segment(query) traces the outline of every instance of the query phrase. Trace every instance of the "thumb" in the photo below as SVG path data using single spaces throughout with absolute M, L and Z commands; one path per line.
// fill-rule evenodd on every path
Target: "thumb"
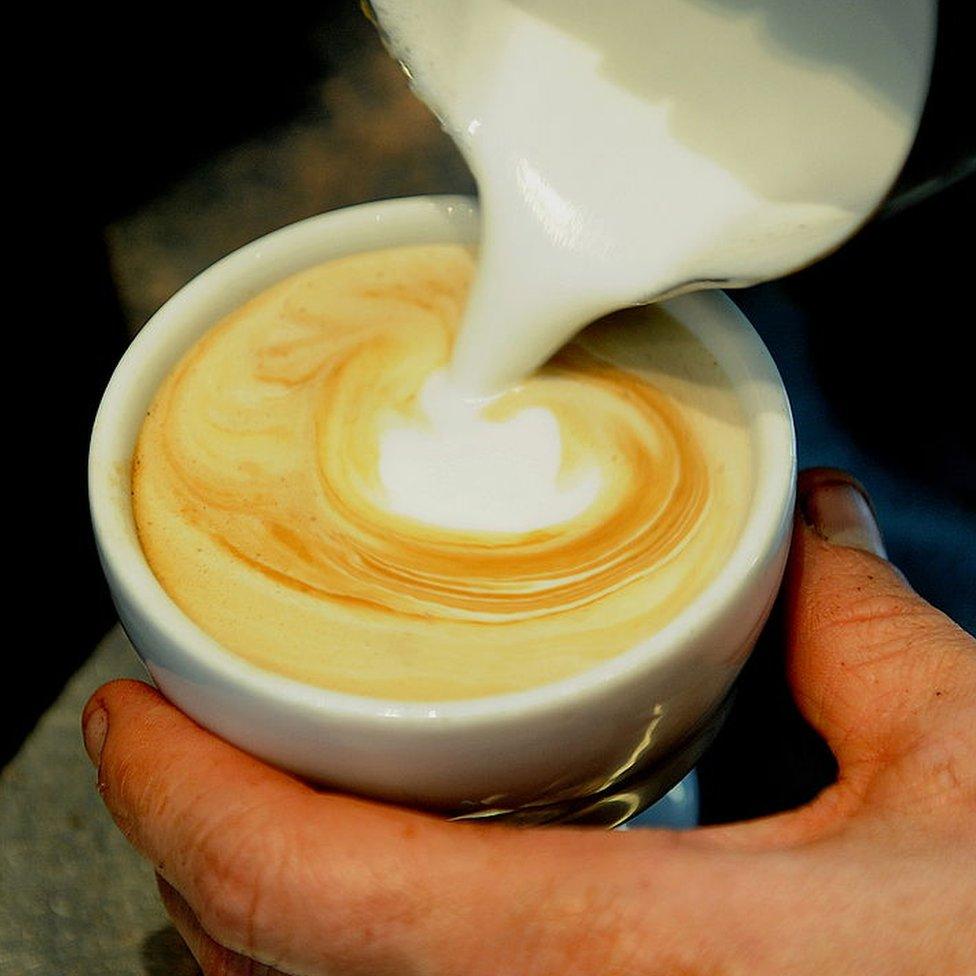
M 813 726 L 825 737 L 839 761 L 842 777 L 851 778 L 854 770 L 871 771 L 942 735 L 955 740 L 962 730 L 976 730 L 976 641 L 912 590 L 900 572 L 885 559 L 885 549 L 870 501 L 863 487 L 849 475 L 832 469 L 812 469 L 801 474 L 798 486 L 798 514 L 787 584 L 787 616 L 790 677 L 799 706 Z

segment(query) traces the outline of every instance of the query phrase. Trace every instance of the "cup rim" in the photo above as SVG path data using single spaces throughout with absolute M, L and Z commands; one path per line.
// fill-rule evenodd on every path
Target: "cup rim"
M 308 684 L 259 667 L 221 646 L 180 609 L 153 574 L 135 534 L 128 492 L 117 489 L 121 469 L 130 480 L 135 438 L 127 434 L 134 410 L 144 411 L 147 393 L 135 390 L 141 372 L 158 359 L 171 329 L 193 316 L 194 307 L 232 281 L 240 282 L 259 264 L 307 253 L 307 267 L 328 259 L 312 257 L 315 241 L 351 230 L 376 228 L 376 240 L 366 248 L 351 248 L 343 254 L 393 245 L 383 240 L 387 223 L 415 229 L 415 233 L 400 233 L 403 242 L 477 243 L 478 206 L 471 197 L 434 195 L 388 199 L 334 210 L 296 222 L 250 242 L 214 263 L 174 294 L 152 317 L 132 341 L 112 374 L 95 417 L 89 454 L 88 481 L 92 523 L 104 569 L 126 604 L 137 606 L 167 642 L 194 665 L 254 699 L 272 700 L 291 709 L 319 716 L 326 714 L 371 724 L 398 722 L 425 726 L 486 721 L 508 715 L 540 712 L 577 702 L 627 681 L 643 668 L 675 656 L 698 633 L 706 632 L 734 603 L 750 572 L 773 556 L 792 513 L 796 463 L 795 435 L 789 403 L 779 372 L 760 337 L 728 297 L 716 291 L 685 295 L 665 305 L 696 303 L 715 317 L 705 345 L 720 341 L 738 350 L 749 379 L 755 380 L 754 403 L 748 411 L 757 463 L 751 504 L 732 553 L 715 577 L 667 624 L 631 648 L 568 677 L 526 689 L 476 698 L 412 701 L 357 695 Z M 202 328 L 180 347 L 180 356 L 206 328 Z M 286 269 L 277 280 L 295 272 Z

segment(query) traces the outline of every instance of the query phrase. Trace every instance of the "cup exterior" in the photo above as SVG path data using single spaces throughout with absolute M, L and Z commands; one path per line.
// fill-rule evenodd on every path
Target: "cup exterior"
M 758 336 L 724 294 L 688 295 L 669 303 L 669 311 L 700 334 L 723 365 L 739 371 L 755 443 L 756 490 L 742 541 L 718 579 L 673 621 L 637 647 L 577 676 L 524 692 L 460 702 L 400 702 L 359 697 L 312 687 L 259 669 L 221 648 L 178 609 L 152 574 L 138 543 L 131 507 L 131 461 L 141 422 L 158 386 L 193 341 L 226 314 L 278 280 L 315 264 L 358 251 L 411 244 L 478 241 L 478 212 L 473 200 L 461 197 L 418 197 L 367 204 L 315 217 L 261 238 L 212 266 L 173 297 L 136 338 L 109 382 L 94 426 L 89 465 L 89 490 L 94 530 L 102 563 L 122 624 L 158 689 L 193 719 L 244 750 L 281 767 L 344 790 L 423 807 L 454 811 L 503 810 L 591 795 L 654 765 L 694 734 L 726 698 L 769 613 L 782 576 L 789 542 L 795 475 L 793 426 L 783 385 Z

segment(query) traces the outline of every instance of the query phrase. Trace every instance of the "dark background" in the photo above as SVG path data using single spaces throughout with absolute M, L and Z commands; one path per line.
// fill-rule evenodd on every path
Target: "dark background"
M 9 369 L 9 386 L 31 390 L 9 427 L 26 441 L 8 466 L 15 490 L 9 564 L 19 579 L 31 635 L 12 644 L 10 664 L 21 670 L 3 718 L 0 763 L 12 756 L 34 723 L 116 619 L 92 548 L 84 476 L 88 434 L 101 391 L 126 344 L 152 311 L 197 271 L 244 242 L 303 216 L 368 199 L 424 192 L 469 192 L 472 181 L 446 137 L 417 103 L 354 4 L 290 3 L 263 15 L 171 5 L 147 11 L 53 14 L 23 40 L 32 57 L 14 101 L 26 110 L 12 154 L 19 174 L 8 187 L 10 210 L 26 204 L 24 265 L 9 273 L 8 294 L 27 294 L 26 311 L 11 312 L 8 349 L 26 341 L 23 370 Z M 919 591 L 971 631 L 976 630 L 976 454 L 974 450 L 973 272 L 974 178 L 957 179 L 976 150 L 971 102 L 976 86 L 966 54 L 973 37 L 961 3 L 942 3 L 936 75 L 919 143 L 894 200 L 857 238 L 827 260 L 788 279 L 733 294 L 768 344 L 784 376 L 796 415 L 801 465 L 828 464 L 850 468 L 872 491 L 892 557 Z M 704 817 L 721 821 L 781 809 L 814 794 L 833 775 L 830 755 L 795 713 L 783 680 L 778 622 L 773 619 L 744 675 L 732 717 L 700 766 Z

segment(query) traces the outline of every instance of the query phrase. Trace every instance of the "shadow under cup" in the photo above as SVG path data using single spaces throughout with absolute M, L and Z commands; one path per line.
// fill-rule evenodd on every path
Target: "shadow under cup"
M 469 700 L 420 702 L 367 698 L 312 686 L 263 670 L 224 650 L 177 607 L 154 576 L 139 545 L 131 507 L 131 462 L 141 423 L 159 385 L 194 341 L 216 322 L 272 284 L 307 267 L 356 252 L 409 244 L 478 243 L 479 217 L 474 201 L 461 197 L 418 197 L 367 204 L 311 218 L 260 239 L 218 262 L 177 293 L 150 321 L 127 351 L 108 385 L 94 425 L 89 466 L 89 489 L 94 530 L 103 566 L 123 626 L 159 690 L 199 724 L 270 763 L 334 788 L 461 817 L 510 819 L 522 823 L 620 824 L 662 796 L 690 770 L 713 737 L 728 709 L 730 690 L 771 609 L 785 565 L 794 497 L 795 453 L 792 419 L 781 379 L 759 337 L 726 296 L 716 292 L 687 295 L 666 303 L 667 311 L 709 348 L 735 388 L 749 427 L 754 485 L 744 527 L 729 559 L 703 592 L 666 625 L 633 648 L 572 677 L 523 691 Z

